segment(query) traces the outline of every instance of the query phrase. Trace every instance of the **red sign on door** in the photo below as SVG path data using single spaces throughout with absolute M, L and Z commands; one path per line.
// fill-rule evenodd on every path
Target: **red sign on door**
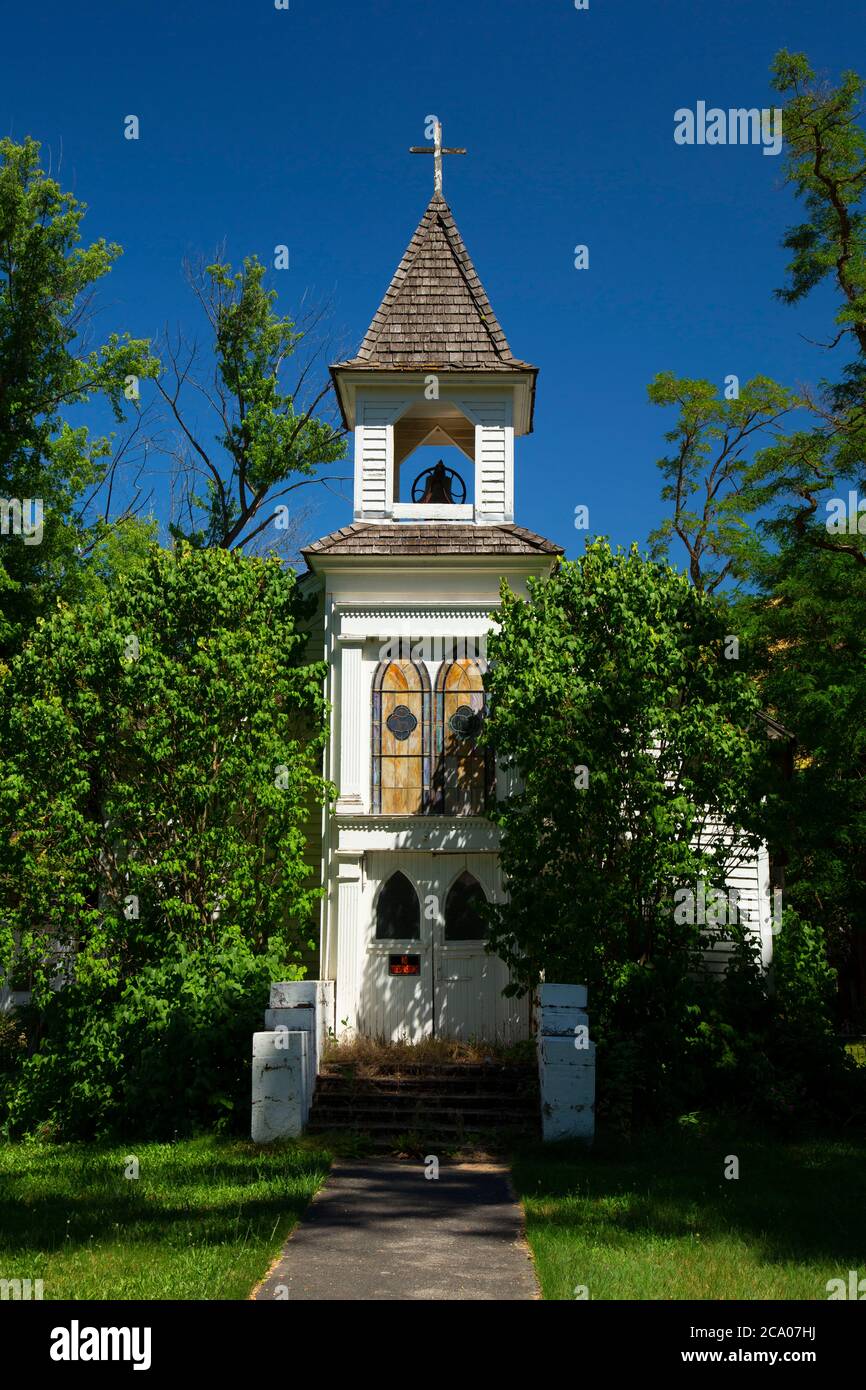
M 420 975 L 420 956 L 412 954 L 389 955 L 389 975 L 394 976 L 403 975 L 416 976 Z

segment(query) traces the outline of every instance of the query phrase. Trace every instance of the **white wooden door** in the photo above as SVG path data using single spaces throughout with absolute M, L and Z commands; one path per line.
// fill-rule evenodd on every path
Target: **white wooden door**
M 492 855 L 447 856 L 441 877 L 441 905 L 433 936 L 434 972 L 434 1029 L 440 1037 L 503 1043 L 510 1043 L 529 1036 L 528 1002 L 504 997 L 502 991 L 509 982 L 509 970 L 499 958 L 487 952 L 483 940 L 448 939 L 446 932 L 446 906 L 449 889 L 461 872 L 467 871 L 480 883 L 488 900 L 495 900 L 499 895 L 499 864 Z
M 431 881 L 432 859 L 431 854 L 372 851 L 366 855 L 364 906 L 366 921 L 366 941 L 362 954 L 362 973 L 359 1004 L 358 1030 L 363 1035 L 388 1041 L 418 1041 L 434 1032 L 433 993 L 433 918 L 425 908 L 433 892 Z M 379 940 L 376 934 L 376 908 L 378 897 L 391 875 L 398 870 L 409 879 L 419 898 L 419 924 L 417 936 Z M 417 973 L 390 973 L 395 969 L 402 969 L 403 957 Z
M 445 940 L 445 905 L 448 891 L 458 874 L 467 869 L 479 882 L 489 899 L 498 892 L 498 867 L 493 856 L 480 854 L 459 855 L 399 854 L 372 851 L 367 857 L 368 890 L 365 896 L 368 910 L 367 940 L 363 959 L 358 1030 L 365 1035 L 392 1041 L 403 1039 L 416 1042 L 427 1036 L 506 1043 L 529 1037 L 528 1001 L 503 998 L 502 991 L 510 976 L 503 962 L 485 951 L 483 940 Z M 418 894 L 420 923 L 418 936 L 380 940 L 376 937 L 376 902 L 383 885 L 397 868 L 407 876 Z

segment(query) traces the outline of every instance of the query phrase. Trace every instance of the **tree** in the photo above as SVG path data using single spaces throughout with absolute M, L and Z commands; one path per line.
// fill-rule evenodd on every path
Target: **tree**
M 651 403 L 666 407 L 679 406 L 677 422 L 664 438 L 676 448 L 657 462 L 665 481 L 661 494 L 663 501 L 673 503 L 672 512 L 650 536 L 651 552 L 658 559 L 666 554 L 675 535 L 687 550 L 690 579 L 696 588 L 711 594 L 725 584 L 743 581 L 751 574 L 760 540 L 750 521 L 769 497 L 766 463 L 755 457 L 755 442 L 797 404 L 789 392 L 766 377 L 755 377 L 733 398 L 721 398 L 711 381 L 677 378 L 671 371 L 658 374 L 647 390 Z
M 866 594 L 866 516 L 860 510 L 866 472 L 866 142 L 860 108 L 865 83 L 855 72 L 845 72 L 838 84 L 818 80 L 805 55 L 780 52 L 773 63 L 773 86 L 784 96 L 783 125 L 786 147 L 786 179 L 805 208 L 805 220 L 787 230 L 783 243 L 790 253 L 787 284 L 776 294 L 793 306 L 825 283 L 836 296 L 835 326 L 823 347 L 828 351 L 847 349 L 850 359 L 805 396 L 812 423 L 778 439 L 762 452 L 761 465 L 773 485 L 772 512 L 763 526 L 769 541 L 753 570 L 756 595 L 742 600 L 742 623 L 759 658 L 761 686 L 768 704 L 797 736 L 798 752 L 791 781 L 772 802 L 776 825 L 774 837 L 789 857 L 786 895 L 804 919 L 824 927 L 832 962 L 839 972 L 839 1015 L 850 1026 L 862 1029 L 866 1013 L 866 861 L 862 849 L 866 818 L 866 745 L 863 735 L 866 700 L 863 623 Z
M 732 1099 L 739 1087 L 759 1095 L 753 1022 L 767 1003 L 747 923 L 723 888 L 727 869 L 757 842 L 756 790 L 764 754 L 755 689 L 728 646 L 725 607 L 671 568 L 644 560 L 635 547 L 623 555 L 599 539 L 574 563 L 563 563 L 549 580 L 529 580 L 526 600 L 502 590 L 501 629 L 490 639 L 490 714 L 485 734 L 517 785 L 496 810 L 508 903 L 490 909 L 489 947 L 504 957 L 520 990 L 539 980 L 588 983 L 599 1062 L 599 1087 L 607 1122 L 629 1129 L 638 1117 Z M 714 941 L 724 941 L 732 952 L 732 966 L 720 986 L 700 969 L 702 952 Z
M 833 380 L 822 380 L 817 387 L 804 390 L 801 399 L 812 418 L 794 432 L 781 433 L 759 453 L 756 462 L 772 512 L 761 525 L 772 546 L 800 545 L 844 555 L 855 566 L 866 567 L 866 516 L 861 517 L 856 501 L 851 514 L 849 494 L 863 488 L 866 477 L 866 351 L 866 134 L 860 122 L 859 103 L 865 87 L 862 78 L 846 71 L 837 86 L 818 80 L 805 55 L 782 50 L 774 59 L 772 85 L 783 97 L 783 127 L 786 155 L 785 180 L 805 206 L 806 220 L 788 229 L 782 243 L 790 254 L 787 283 L 775 293 L 786 304 L 795 305 L 827 281 L 836 293 L 835 331 L 821 347 L 830 352 L 845 346 L 855 354 Z
M 830 379 L 798 392 L 796 428 L 780 428 L 770 414 L 756 416 L 750 459 L 738 463 L 729 501 L 682 516 L 680 493 L 699 483 L 702 497 L 711 498 L 732 419 L 742 402 L 715 402 L 709 383 L 679 382 L 668 373 L 656 379 L 650 397 L 664 404 L 680 403 L 681 419 L 668 438 L 679 442 L 675 457 L 661 461 L 669 482 L 662 495 L 674 503 L 673 514 L 653 536 L 658 547 L 678 533 L 688 549 L 690 578 L 699 588 L 737 580 L 731 624 L 751 656 L 764 707 L 796 735 L 798 748 L 791 779 L 776 785 L 770 798 L 772 847 L 788 864 L 785 895 L 806 922 L 824 930 L 833 963 L 839 971 L 841 1017 L 858 1028 L 866 1017 L 866 866 L 861 849 L 866 818 L 866 751 L 861 734 L 866 696 L 862 623 L 866 561 L 866 501 L 861 502 L 866 472 L 866 140 L 860 109 L 864 82 L 855 72 L 845 72 L 837 84 L 818 79 L 805 55 L 781 51 L 774 60 L 772 83 L 782 97 L 787 183 L 803 205 L 805 218 L 787 231 L 782 242 L 789 254 L 787 281 L 776 296 L 794 306 L 822 285 L 835 294 L 835 324 L 821 348 L 851 354 Z M 769 401 L 785 399 L 781 388 L 771 385 Z
M 790 776 L 767 784 L 770 843 L 787 863 L 785 899 L 803 918 L 824 928 L 831 963 L 839 973 L 838 1014 L 847 1026 L 861 1030 L 866 1016 L 866 666 L 866 572 L 844 554 L 798 541 L 782 545 L 763 565 L 760 591 L 740 603 L 736 623 L 753 655 L 763 704 L 796 736 L 797 748 Z
M 599 540 L 575 563 L 564 562 L 550 579 L 530 582 L 525 601 L 503 588 L 500 630 L 491 638 L 490 713 L 486 737 L 519 778 L 520 787 L 497 810 L 509 903 L 496 914 L 490 945 L 507 960 L 521 986 L 529 987 L 543 969 L 548 979 L 587 981 L 602 1009 L 642 973 L 671 971 L 682 980 L 701 952 L 700 923 L 675 920 L 674 892 L 705 878 L 709 889 L 721 883 L 735 849 L 714 832 L 718 822 L 742 828 L 741 844 L 754 843 L 754 781 L 761 754 L 755 688 L 726 649 L 725 611 L 671 568 L 646 562 L 634 546 L 628 554 L 616 553 Z
M 715 562 L 709 580 L 715 587 L 729 576 L 750 579 L 775 546 L 798 543 L 844 555 L 856 566 L 866 566 L 866 511 L 847 516 L 849 495 L 866 484 L 866 137 L 858 111 L 865 84 L 856 73 L 846 72 L 837 86 L 818 81 L 805 55 L 782 50 L 774 59 L 772 85 L 785 98 L 782 123 L 786 150 L 785 180 L 805 206 L 806 220 L 790 228 L 782 240 L 790 255 L 787 284 L 775 292 L 784 303 L 796 305 L 826 281 L 836 290 L 835 331 L 823 346 L 828 352 L 847 345 L 855 353 L 834 381 L 822 380 L 816 388 L 804 388 L 796 397 L 764 377 L 748 383 L 738 400 L 718 401 L 709 383 L 660 374 L 649 388 L 654 403 L 680 406 L 680 421 L 666 437 L 678 445 L 674 455 L 659 462 L 668 482 L 661 496 L 674 503 L 673 514 L 652 537 L 660 548 L 676 533 L 688 549 L 692 582 L 705 588 L 708 577 L 701 562 L 705 553 Z M 793 432 L 774 429 L 778 420 L 795 406 L 803 406 L 808 416 Z M 754 457 L 745 460 L 742 445 L 753 435 Z M 844 504 L 846 525 L 832 525 Z M 690 509 L 690 499 L 697 493 L 703 505 Z M 756 524 L 750 528 L 743 522 L 750 515 Z
M 165 341 L 163 352 L 169 366 L 156 385 L 178 429 L 179 505 L 172 532 L 197 544 L 236 548 L 251 546 L 268 528 L 279 527 L 269 539 L 279 541 L 286 528 L 287 504 L 280 500 L 323 479 L 316 470 L 345 456 L 343 430 L 317 414 L 330 390 L 330 384 L 310 388 L 317 352 L 308 353 L 289 390 L 281 385 L 288 365 L 309 339 L 318 321 L 316 314 L 302 325 L 274 313 L 275 291 L 264 286 L 265 267 L 251 256 L 236 274 L 222 260 L 187 274 L 213 335 L 214 371 L 206 377 L 196 347 L 179 338 Z M 189 403 L 193 395 L 213 421 L 218 434 L 210 444 Z
M 859 566 L 866 566 L 866 542 L 855 518 L 853 539 L 846 529 L 845 540 L 830 532 L 819 510 L 820 500 L 851 485 L 862 487 L 866 478 L 866 213 L 866 133 L 859 121 L 864 82 L 855 72 L 845 72 L 838 86 L 819 82 L 805 55 L 780 51 L 773 65 L 773 87 L 787 98 L 782 111 L 786 151 L 786 179 L 806 207 L 807 220 L 789 229 L 782 243 L 791 254 L 788 283 L 776 293 L 787 304 L 796 304 L 827 280 L 837 291 L 836 332 L 826 347 L 829 351 L 843 344 L 853 348 L 855 354 L 835 382 L 823 381 L 808 399 L 816 423 L 813 428 L 780 440 L 767 455 L 766 464 L 775 466 L 779 512 L 771 532 L 778 537 L 788 535 L 819 549 L 835 549 Z
M 81 225 L 86 208 L 40 168 L 38 143 L 28 138 L 20 145 L 4 138 L 0 143 L 0 506 L 4 531 L 0 545 L 0 656 L 14 651 L 57 596 L 70 593 L 88 550 L 104 535 L 111 519 L 112 480 L 133 451 L 142 420 L 136 401 L 139 381 L 157 370 L 146 341 L 112 333 L 101 347 L 87 349 L 83 342 L 95 284 L 109 272 L 121 249 L 100 239 L 88 246 L 81 245 Z M 90 434 L 86 426 L 69 424 L 64 412 L 100 397 L 107 399 L 119 423 L 130 410 L 135 418 L 131 431 L 118 446 L 111 437 Z M 114 516 L 115 523 L 129 522 L 137 507 L 134 500 Z
M 291 976 L 310 940 L 315 899 L 304 854 L 307 808 L 327 794 L 317 769 L 324 735 L 323 666 L 304 662 L 305 633 L 297 627 L 306 610 L 293 576 L 277 562 L 182 546 L 172 555 L 152 546 L 145 565 L 115 582 L 102 607 L 59 605 L 0 678 L 0 732 L 5 753 L 0 786 L 0 821 L 13 829 L 0 847 L 0 968 L 29 973 L 43 1036 L 24 1073 L 17 1104 L 21 1121 L 53 1115 L 72 1133 L 124 1117 L 134 1125 L 159 1125 L 196 1095 L 187 1120 L 213 1118 L 213 1096 L 225 1089 L 235 1105 L 247 1050 L 237 1034 L 261 1008 L 268 979 Z M 228 1000 L 233 1004 L 226 1038 L 214 1038 L 215 1022 Z M 165 1035 L 174 1037 L 176 1054 L 166 1054 Z M 235 1080 L 220 1087 L 221 1064 Z

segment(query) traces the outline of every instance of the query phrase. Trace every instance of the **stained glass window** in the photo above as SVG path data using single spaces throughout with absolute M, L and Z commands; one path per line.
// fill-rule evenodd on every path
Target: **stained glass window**
M 448 892 L 445 909 L 445 939 L 454 941 L 463 940 L 482 940 L 486 934 L 487 926 L 483 919 L 479 910 L 480 906 L 486 902 L 486 896 L 478 880 L 465 870 L 456 880 Z
M 485 708 L 485 695 L 481 667 L 475 659 L 462 658 L 442 663 L 436 680 L 435 761 L 433 808 L 437 813 L 448 815 L 483 814 L 493 790 L 494 764 L 491 753 L 478 747 L 477 740 L 482 727 Z
M 381 662 L 374 676 L 372 699 L 372 809 L 374 813 L 418 815 L 429 811 L 430 767 L 430 682 L 426 668 L 408 659 Z
M 420 938 L 420 905 L 417 892 L 407 877 L 397 870 L 384 884 L 379 894 L 376 910 L 376 938 L 382 940 L 414 940 Z

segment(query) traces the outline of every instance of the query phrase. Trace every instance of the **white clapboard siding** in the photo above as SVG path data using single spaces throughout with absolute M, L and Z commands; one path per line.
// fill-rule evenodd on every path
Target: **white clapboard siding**
M 391 422 L 399 406 L 397 401 L 365 402 L 362 411 L 362 421 L 356 428 L 356 485 L 355 508 L 356 516 L 385 516 L 392 506 L 393 447 L 393 432 Z
M 513 429 L 511 423 L 511 402 L 505 398 L 487 400 L 481 399 L 468 399 L 465 403 L 476 423 L 475 515 L 512 519 L 513 511 Z
M 721 840 L 727 847 L 726 890 L 736 889 L 739 894 L 737 910 L 740 923 L 747 926 L 759 949 L 760 963 L 765 970 L 771 964 L 773 947 L 773 903 L 770 889 L 769 858 L 766 844 L 754 849 L 747 844 L 741 832 L 714 816 L 707 814 L 699 833 L 692 839 L 692 848 L 711 853 Z M 709 940 L 703 955 L 703 969 L 711 974 L 723 974 L 734 950 L 731 942 Z M 698 884 L 691 886 L 697 897 Z M 673 778 L 667 778 L 668 784 L 672 786 Z
M 736 889 L 739 895 L 737 906 L 740 922 L 748 927 L 760 949 L 760 961 L 765 968 L 770 964 L 772 953 L 772 906 L 770 890 L 768 853 L 765 846 L 754 849 L 745 844 L 738 833 L 718 820 L 708 820 L 702 838 L 703 846 L 708 847 L 721 838 L 726 842 L 732 852 L 724 882 L 727 890 Z M 709 944 L 704 954 L 704 969 L 713 974 L 723 973 L 732 953 L 731 942 L 720 941 Z
M 504 515 L 506 510 L 506 456 L 507 448 L 505 427 L 497 425 L 482 427 L 479 432 L 479 454 L 480 460 L 478 512 Z

